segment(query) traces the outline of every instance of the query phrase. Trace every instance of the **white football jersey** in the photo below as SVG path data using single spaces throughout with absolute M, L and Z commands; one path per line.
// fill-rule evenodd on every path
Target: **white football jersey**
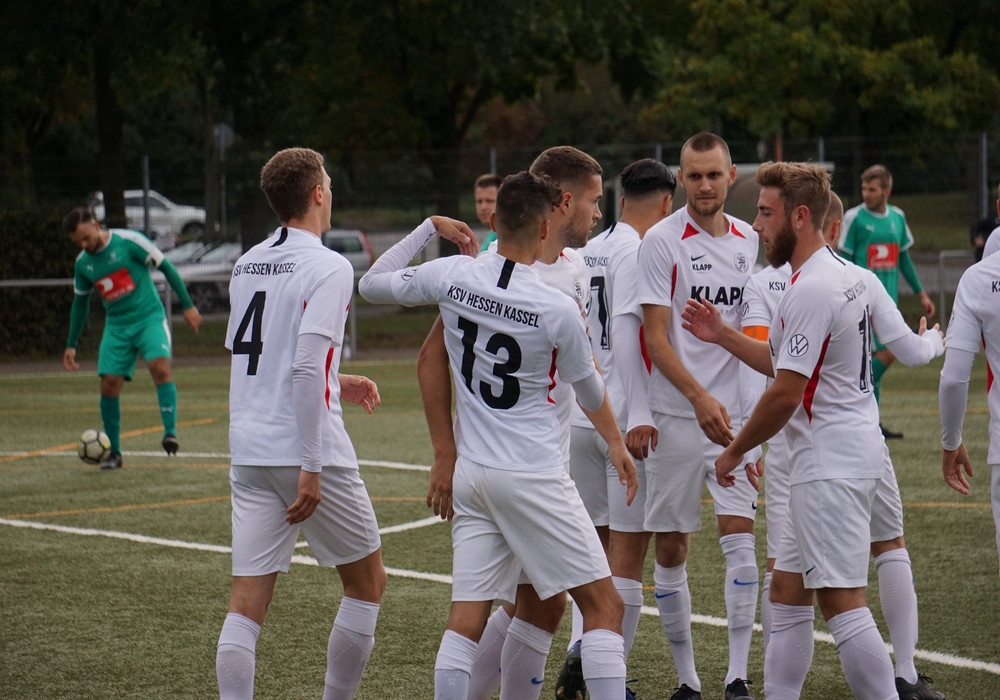
M 786 263 L 780 267 L 776 268 L 769 265 L 753 274 L 748 281 L 744 288 L 743 294 L 742 327 L 758 326 L 770 327 L 779 302 L 787 288 L 791 274 L 791 265 Z
M 751 274 L 758 252 L 758 235 L 746 222 L 728 216 L 729 232 L 716 239 L 698 226 L 684 207 L 647 230 L 638 252 L 638 303 L 671 307 L 671 315 L 668 339 L 683 365 L 710 394 L 726 406 L 731 416 L 738 415 L 739 400 L 738 359 L 718 345 L 704 343 L 683 329 L 681 314 L 689 298 L 707 299 L 717 306 L 727 324 L 738 329 L 742 326 L 743 289 Z M 653 365 L 649 392 L 650 406 L 655 412 L 685 417 L 694 417 L 694 410 L 688 399 Z
M 615 317 L 633 312 L 641 321 L 642 312 L 637 300 L 636 284 L 637 252 L 641 239 L 637 231 L 630 225 L 619 221 L 614 226 L 592 238 L 581 251 L 584 262 L 589 270 L 589 297 L 587 301 L 587 324 L 594 355 L 605 379 L 608 396 L 621 429 L 626 429 L 628 408 L 621 379 L 615 368 L 615 356 L 613 352 L 612 329 Z M 580 427 L 594 427 L 578 405 L 574 411 L 573 424 Z
M 324 246 L 315 234 L 290 227 L 279 231 L 244 254 L 235 264 L 230 284 L 231 309 L 225 344 L 232 352 L 230 398 L 230 448 L 233 465 L 289 466 L 302 464 L 301 444 L 292 401 L 292 365 L 299 334 L 319 334 L 331 340 L 326 362 L 326 410 L 322 424 L 322 456 L 324 465 L 357 466 L 356 455 L 343 423 L 338 375 L 345 322 L 353 291 L 354 271 L 347 259 Z
M 459 453 L 471 460 L 496 468 L 525 471 L 558 467 L 566 464 L 560 449 L 561 432 L 550 390 L 554 383 L 555 370 L 568 384 L 581 380 L 596 371 L 580 308 L 564 294 L 541 281 L 534 267 L 515 263 L 499 255 L 483 255 L 473 259 L 463 255 L 441 258 L 391 273 L 392 297 L 406 305 L 438 303 L 445 329 L 445 341 L 455 379 L 458 408 L 454 431 Z
M 553 264 L 547 264 L 537 261 L 531 265 L 541 281 L 568 296 L 577 306 L 581 315 L 586 313 L 586 298 L 589 281 L 589 272 L 579 251 L 565 247 Z M 570 451 L 571 427 L 575 412 L 583 413 L 577 404 L 575 394 L 570 384 L 564 381 L 557 372 L 549 395 L 556 406 L 556 412 L 560 427 L 560 448 L 565 464 L 569 463 Z M 493 241 L 488 250 L 496 255 L 497 242 Z
M 791 276 L 789 288 L 779 302 L 776 318 L 770 329 L 769 340 L 775 371 L 790 370 L 809 378 L 802 400 L 784 429 L 789 445 L 793 484 L 831 478 L 880 478 L 883 472 L 882 439 L 878 426 L 878 410 L 874 395 L 870 360 L 872 336 L 870 319 L 872 302 L 881 307 L 882 301 L 874 299 L 873 289 L 885 290 L 873 275 L 839 257 L 827 246 L 815 253 Z M 899 329 L 887 321 L 883 324 L 894 340 L 898 338 Z
M 991 465 L 1000 464 L 1000 390 L 994 380 L 994 367 L 1000 367 L 1000 256 L 992 255 L 971 266 L 963 273 L 956 291 L 952 313 L 947 329 L 947 347 L 977 353 L 984 346 L 987 362 L 987 397 L 990 416 L 989 428 L 990 444 L 986 462 Z M 990 240 L 995 236 L 1000 236 L 1000 230 L 991 234 Z

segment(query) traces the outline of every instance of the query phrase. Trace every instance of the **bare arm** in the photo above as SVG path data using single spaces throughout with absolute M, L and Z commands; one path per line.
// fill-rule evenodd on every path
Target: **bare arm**
M 444 520 L 451 520 L 454 514 L 452 499 L 452 482 L 457 454 L 451 409 L 452 395 L 448 356 L 444 340 L 444 326 L 439 314 L 421 348 L 417 362 L 417 372 L 424 411 L 434 452 L 426 501 L 429 508 Z
M 706 436 L 715 443 L 725 447 L 733 440 L 732 426 L 725 406 L 711 395 L 684 367 L 668 338 L 671 311 L 670 307 L 648 304 L 643 304 L 644 335 L 650 360 L 657 368 L 688 400 L 692 404 L 699 424 Z
M 773 377 L 774 373 L 768 341 L 764 340 L 757 340 L 729 326 L 723 322 L 719 311 L 710 301 L 704 300 L 689 299 L 682 315 L 683 320 L 682 327 L 702 341 L 718 344 L 751 368 L 764 375 Z

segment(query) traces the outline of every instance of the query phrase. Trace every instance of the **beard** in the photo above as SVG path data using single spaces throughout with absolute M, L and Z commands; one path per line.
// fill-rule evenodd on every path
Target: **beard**
M 790 260 L 795 249 L 797 239 L 791 227 L 790 221 L 787 217 L 784 224 L 765 251 L 765 258 L 772 267 L 779 268 Z

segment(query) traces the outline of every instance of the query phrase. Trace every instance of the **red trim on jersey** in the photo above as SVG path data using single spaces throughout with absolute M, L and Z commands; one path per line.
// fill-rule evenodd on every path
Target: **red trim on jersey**
M 986 364 L 987 382 L 986 391 L 988 395 L 991 388 L 993 382 L 994 376 L 993 372 L 988 360 L 987 360 Z M 984 351 L 986 350 L 986 342 L 985 337 L 982 337 L 982 340 Z
M 325 364 L 325 378 L 326 386 L 325 395 L 324 399 L 328 411 L 330 407 L 330 400 L 331 390 L 329 378 L 330 370 L 332 366 L 334 357 L 334 352 L 335 348 L 331 347 L 328 351 Z
M 547 399 L 550 404 L 555 404 L 555 402 L 551 395 L 551 391 L 555 388 L 556 384 L 555 374 L 556 372 L 556 363 L 557 349 L 553 347 L 552 354 L 552 360 L 549 372 L 550 382 L 548 389 Z
M 641 354 L 647 374 L 651 374 L 651 361 L 648 352 L 644 334 L 644 326 L 640 325 L 639 334 L 639 339 Z
M 676 287 L 677 277 L 677 263 L 674 263 L 671 274 L 671 299 L 673 299 Z
M 735 223 L 731 221 L 730 224 L 730 232 L 735 235 L 741 238 L 746 239 L 746 237 L 739 231 L 735 225 Z
M 808 382 L 805 390 L 802 402 L 810 424 L 812 417 L 812 405 L 816 389 L 819 379 L 819 375 L 831 337 L 828 335 L 824 341 L 821 352 L 813 373 Z
M 699 230 L 695 227 L 689 222 L 688 222 L 682 235 L 681 241 L 682 240 L 699 234 Z
M 801 272 L 801 270 L 799 270 L 792 275 L 790 279 L 790 285 L 794 284 L 796 281 Z

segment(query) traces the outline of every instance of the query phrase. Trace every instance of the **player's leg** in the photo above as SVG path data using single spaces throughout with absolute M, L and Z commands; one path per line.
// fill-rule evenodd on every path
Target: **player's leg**
M 771 634 L 772 609 L 770 595 L 770 588 L 782 531 L 788 518 L 788 503 L 790 484 L 790 466 L 786 442 L 780 433 L 769 442 L 767 451 L 764 484 L 766 527 L 766 570 L 760 588 L 760 616 L 763 629 L 763 645 L 766 656 Z
M 991 500 L 994 519 L 997 551 L 1000 553 L 1000 465 L 992 465 L 991 470 Z
M 122 466 L 121 446 L 120 442 L 121 426 L 120 394 L 126 380 L 131 380 L 134 370 L 137 357 L 137 350 L 133 341 L 133 334 L 132 330 L 106 326 L 101 341 L 98 358 L 98 374 L 101 380 L 100 412 L 105 433 L 109 436 L 111 444 L 111 455 L 101 464 L 102 468 L 117 468 Z
M 621 624 L 624 608 L 621 598 L 615 589 L 610 576 L 568 590 L 579 606 L 584 619 L 584 629 L 581 641 L 581 654 L 584 674 L 590 698 L 598 700 L 623 698 L 625 693 L 625 673 L 624 642 L 621 635 Z
M 121 421 L 120 398 L 124 383 L 124 377 L 119 375 L 104 374 L 100 375 L 100 411 L 104 432 L 108 435 L 111 445 L 111 457 L 117 457 L 117 466 L 121 466 Z
M 216 663 L 217 678 L 221 700 L 252 700 L 253 696 L 255 668 L 255 650 L 258 637 L 274 592 L 277 572 L 261 576 L 234 576 L 229 607 L 218 641 Z
M 154 322 L 146 325 L 137 340 L 139 352 L 145 359 L 156 389 L 162 424 L 164 428 L 163 447 L 168 454 L 176 454 L 178 446 L 176 425 L 177 421 L 178 391 L 172 378 L 171 357 L 171 338 L 167 322 L 165 318 L 160 322 Z
M 692 691 L 701 692 L 701 682 L 696 672 L 691 627 L 692 603 L 687 580 L 686 563 L 690 542 L 690 533 L 699 530 L 701 525 L 701 496 L 704 480 L 704 456 L 701 452 L 704 435 L 696 420 L 654 413 L 654 420 L 659 434 L 671 436 L 671 448 L 652 451 L 645 461 L 647 489 L 644 529 L 655 533 L 654 546 L 655 550 L 654 591 L 659 615 L 678 673 L 678 686 L 687 685 Z
M 797 564 L 794 558 L 777 559 L 772 575 L 770 590 L 770 599 L 772 612 L 771 637 L 765 656 L 764 675 L 764 688 L 766 697 L 770 700 L 798 699 L 813 659 L 814 645 L 813 635 L 814 623 L 813 592 L 804 588 L 801 572 L 784 570 L 780 567 L 794 568 Z M 789 539 L 790 545 L 794 553 L 794 540 Z
M 492 601 L 465 601 L 453 600 L 446 629 L 437 653 L 435 664 L 435 700 L 467 700 L 472 667 L 478 652 L 478 644 L 490 612 Z
M 502 700 L 532 699 L 539 696 L 552 638 L 562 618 L 566 605 L 566 593 L 560 592 L 542 601 L 531 584 L 520 584 L 518 588 L 516 598 L 516 613 L 511 623 L 501 652 L 500 667 L 501 671 L 500 696 Z
M 477 655 L 472 668 L 468 700 L 488 700 L 500 686 L 502 653 L 513 618 L 516 613 L 515 605 L 506 604 L 498 607 L 489 618 L 484 631 L 479 641 Z

